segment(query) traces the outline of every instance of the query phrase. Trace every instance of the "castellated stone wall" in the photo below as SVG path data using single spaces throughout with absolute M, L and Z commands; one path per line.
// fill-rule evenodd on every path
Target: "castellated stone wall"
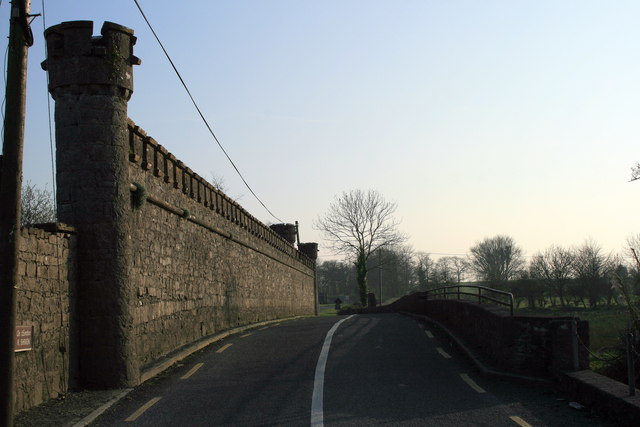
M 149 198 L 139 209 L 132 208 L 131 241 L 133 257 L 130 261 L 129 278 L 136 283 L 137 299 L 133 312 L 135 351 L 141 371 L 164 355 L 184 345 L 225 329 L 272 319 L 302 315 L 313 315 L 315 308 L 314 263 L 279 236 L 210 184 L 193 172 L 130 120 L 129 174 L 132 182 L 142 188 L 132 192 L 133 204 L 144 190 Z
M 49 90 L 55 101 L 56 140 L 57 206 L 59 220 L 74 227 L 77 232 L 77 289 L 75 301 L 78 343 L 71 354 L 77 355 L 77 386 L 95 389 L 129 387 L 139 384 L 151 366 L 170 353 L 207 336 L 232 327 L 271 319 L 315 314 L 315 263 L 195 173 L 128 119 L 127 103 L 133 92 L 133 66 L 142 63 L 132 52 L 137 39 L 131 29 L 109 22 L 102 24 L 99 37 L 93 35 L 93 22 L 72 20 L 45 30 L 48 56 L 42 65 L 49 72 Z
M 67 392 L 73 361 L 70 350 L 72 346 L 71 337 L 72 300 L 76 281 L 76 266 L 75 261 L 76 237 L 72 228 L 59 224 L 48 224 L 43 226 L 22 228 L 18 268 L 19 282 L 17 293 L 17 325 L 33 327 L 32 350 L 15 352 L 15 411 L 24 410 Z

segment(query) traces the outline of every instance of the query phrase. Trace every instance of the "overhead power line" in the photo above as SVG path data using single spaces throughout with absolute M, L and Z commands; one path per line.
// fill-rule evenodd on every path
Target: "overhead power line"
M 49 78 L 49 73 L 46 73 L 47 82 L 47 86 L 45 89 L 47 100 L 47 105 L 48 127 L 49 132 L 50 152 L 51 164 L 52 184 L 53 198 L 54 204 L 57 204 L 56 188 L 55 167 L 54 145 L 53 138 L 51 107 L 51 98 L 48 90 Z M 42 11 L 43 33 L 46 29 L 46 21 L 45 0 L 42 0 L 41 3 Z M 44 45 L 45 51 L 45 57 L 48 57 L 46 41 Z M 56 219 L 57 217 L 57 211 L 56 213 Z
M 154 29 L 150 22 L 147 18 L 137 0 L 133 0 L 145 21 L 161 48 L 176 74 L 202 120 L 213 138 L 241 179 L 247 188 L 255 198 L 273 218 L 282 223 L 283 221 L 273 214 L 253 190 L 235 164 L 224 148 L 206 119 L 195 100 L 181 75 Z

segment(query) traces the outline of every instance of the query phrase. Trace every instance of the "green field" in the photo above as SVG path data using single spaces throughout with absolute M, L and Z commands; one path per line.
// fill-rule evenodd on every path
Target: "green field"
M 622 342 L 621 339 L 626 330 L 630 318 L 626 308 L 627 307 L 616 305 L 593 308 L 540 308 L 532 309 L 526 308 L 516 310 L 515 314 L 528 315 L 569 316 L 576 316 L 581 320 L 585 320 L 589 322 L 589 336 L 590 340 L 589 349 L 595 353 L 606 359 L 612 356 L 607 350 L 616 347 L 620 347 Z M 591 357 L 591 369 L 595 371 L 603 373 L 607 366 L 607 363 L 595 359 L 597 358 Z
M 335 304 L 319 304 L 318 307 L 318 312 L 319 316 L 336 316 L 337 314 L 336 310 L 334 308 Z

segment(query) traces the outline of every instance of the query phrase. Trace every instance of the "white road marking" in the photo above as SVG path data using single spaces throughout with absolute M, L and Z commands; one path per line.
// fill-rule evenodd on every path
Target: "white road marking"
M 149 401 L 132 414 L 132 415 L 125 419 L 125 422 L 131 422 L 135 421 L 146 411 L 154 405 L 160 400 L 161 400 L 161 397 L 155 397 Z
M 221 353 L 225 351 L 227 349 L 233 345 L 230 343 L 228 344 L 227 344 L 223 346 L 216 351 L 216 353 Z
M 254 333 L 250 332 L 252 333 L 248 333 L 240 336 L 240 338 L 245 338 L 252 335 Z
M 440 347 L 437 347 L 436 349 L 443 357 L 448 359 L 451 358 L 451 355 L 450 355 L 444 350 Z
M 311 427 L 323 427 L 323 394 L 325 370 L 332 337 L 340 324 L 354 316 L 355 315 L 351 315 L 346 318 L 336 322 L 328 332 L 325 338 L 315 371 L 314 384 L 312 397 L 311 418 Z
M 106 403 L 100 407 L 95 410 L 84 418 L 71 426 L 74 427 L 86 427 L 122 398 L 134 389 L 129 388 L 123 390 Z
M 191 370 L 181 377 L 182 380 L 188 379 L 190 377 L 199 369 L 203 366 L 203 363 L 199 363 L 195 365 Z
M 523 427 L 532 427 L 532 426 L 521 418 L 517 416 L 510 416 L 510 419 L 520 426 Z
M 428 338 L 433 339 L 434 337 L 434 335 L 430 332 L 432 331 L 426 330 L 425 331 L 425 332 L 428 337 Z
M 472 389 L 479 393 L 485 393 L 486 391 L 482 388 L 466 374 L 462 373 L 460 376 Z

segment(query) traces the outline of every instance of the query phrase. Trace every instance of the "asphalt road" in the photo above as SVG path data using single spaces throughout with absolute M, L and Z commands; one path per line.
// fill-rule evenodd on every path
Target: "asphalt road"
M 94 426 L 233 426 L 276 425 L 311 426 L 313 406 L 315 425 L 340 426 L 400 425 L 433 426 L 608 426 L 612 424 L 594 417 L 587 412 L 571 409 L 567 402 L 546 388 L 482 377 L 440 336 L 415 320 L 394 314 L 341 317 L 318 317 L 285 322 L 227 339 L 194 355 L 166 373 L 140 386 L 94 422 Z M 323 344 L 328 355 L 323 369 L 317 370 Z M 333 334 L 329 343 L 326 335 L 331 329 Z M 336 328 L 332 329 L 339 320 L 345 320 Z

